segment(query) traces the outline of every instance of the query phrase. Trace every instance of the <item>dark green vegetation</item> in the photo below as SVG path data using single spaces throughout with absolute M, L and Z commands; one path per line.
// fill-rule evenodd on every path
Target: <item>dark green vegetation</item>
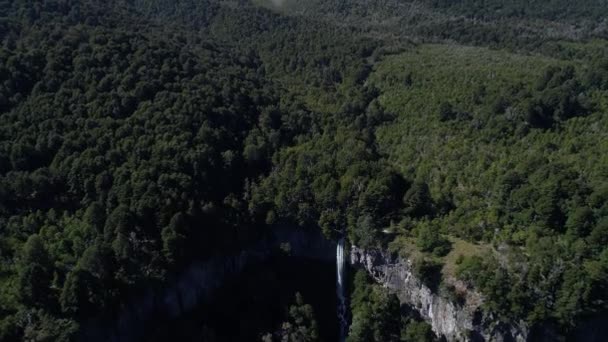
M 149 328 L 142 341 L 167 341 L 171 340 L 188 341 L 284 341 L 294 342 L 333 341 L 337 340 L 338 321 L 335 314 L 336 300 L 333 288 L 335 280 L 335 266 L 324 262 L 285 257 L 276 257 L 265 263 L 247 268 L 242 274 L 228 280 L 216 294 L 197 309 L 183 317 L 178 317 Z
M 415 229 L 418 248 L 439 256 L 445 255 L 443 239 L 432 230 L 483 244 L 493 243 L 494 249 L 478 263 L 468 264 L 465 271 L 456 273 L 489 295 L 488 307 L 506 317 L 527 319 L 531 323 L 553 318 L 566 326 L 576 324 L 577 316 L 604 310 L 606 282 L 605 243 L 606 192 L 605 153 L 607 148 L 605 104 L 606 88 L 593 80 L 598 69 L 593 63 L 550 58 L 541 55 L 523 56 L 479 48 L 434 46 L 421 47 L 415 52 L 387 58 L 370 79 L 382 89 L 381 103 L 389 110 L 399 111 L 403 121 L 377 130 L 377 137 L 383 149 L 408 178 L 423 179 L 427 182 L 431 198 L 449 208 L 445 213 L 427 217 L 424 223 L 405 223 L 404 230 Z M 597 47 L 600 42 L 587 43 L 586 48 Z M 403 79 L 411 80 L 411 85 L 404 88 Z M 441 100 L 435 100 L 436 94 L 442 94 Z
M 346 233 L 350 242 L 362 247 L 386 246 L 395 234 L 421 255 L 418 270 L 427 281 L 435 283 L 441 266 L 486 294 L 486 308 L 505 320 L 555 323 L 564 334 L 589 317 L 606 312 L 608 287 L 608 74 L 606 28 L 596 18 L 605 18 L 608 7 L 597 1 L 512 2 L 509 6 L 497 1 L 390 1 L 374 4 L 364 1 L 286 1 L 279 7 L 264 1 L 44 1 L 0 1 L 0 340 L 60 341 L 77 339 L 84 322 L 105 312 L 119 311 L 126 298 L 146 287 L 157 286 L 193 260 L 235 252 L 254 240 L 273 223 L 323 229 L 330 238 Z M 395 298 L 360 280 L 354 289 L 351 339 L 414 340 L 431 336 L 421 323 L 403 324 Z M 270 331 L 289 336 L 296 325 L 313 337 L 316 327 L 305 303 L 315 302 L 305 294 L 303 302 L 289 293 L 290 314 L 275 318 L 278 325 L 257 332 L 259 337 Z M 454 237 L 479 247 L 480 252 L 460 251 Z
M 383 341 L 424 342 L 429 342 L 437 340 L 429 325 L 422 321 L 406 307 L 401 308 L 397 297 L 379 285 L 371 284 L 368 275 L 363 271 L 359 271 L 354 275 L 351 303 L 352 321 L 348 342 L 370 341 L 379 342 Z

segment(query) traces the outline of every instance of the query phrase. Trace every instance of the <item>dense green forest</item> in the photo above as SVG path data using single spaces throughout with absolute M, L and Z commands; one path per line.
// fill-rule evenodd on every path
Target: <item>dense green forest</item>
M 606 1 L 369 1 L 117 0 L 102 2 L 83 0 L 2 0 L 0 12 L 0 341 L 78 341 L 85 323 L 103 313 L 120 311 L 127 298 L 147 287 L 158 287 L 193 261 L 240 251 L 276 224 L 321 231 L 331 240 L 346 235 L 350 244 L 365 248 L 385 248 L 414 258 L 420 275 L 435 290 L 449 293 L 454 278 L 485 294 L 485 309 L 505 321 L 555 325 L 564 337 L 587 318 L 606 314 L 608 303 L 608 39 Z M 393 296 L 358 272 L 352 281 L 350 341 L 426 341 L 435 338 L 431 330 Z M 290 293 L 282 316 L 273 328 L 256 332 L 261 341 L 318 341 L 324 328 L 310 305 L 312 298 Z

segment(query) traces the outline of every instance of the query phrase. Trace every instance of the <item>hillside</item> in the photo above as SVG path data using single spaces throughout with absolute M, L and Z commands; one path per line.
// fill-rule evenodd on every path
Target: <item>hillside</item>
M 600 1 L 501 2 L 497 1 L 323 1 L 117 0 L 104 3 L 84 0 L 0 1 L 0 325 L 0 340 L 65 341 L 79 340 L 87 323 L 120 311 L 130 298 L 149 288 L 160 288 L 192 263 L 239 253 L 278 225 L 318 232 L 335 241 L 345 236 L 349 245 L 413 256 L 418 274 L 443 296 L 455 296 L 447 278 L 457 279 L 484 295 L 484 309 L 503 322 L 526 322 L 530 327 L 551 325 L 562 338 L 592 318 L 606 316 L 608 297 L 608 57 L 607 5 Z M 400 309 L 397 299 L 359 272 L 350 279 L 350 341 L 417 341 L 437 338 L 414 313 Z M 279 290 L 281 299 L 239 338 L 314 341 L 333 334 L 319 318 L 318 298 L 303 298 L 292 283 Z M 225 289 L 209 311 L 199 307 L 188 319 L 209 318 L 204 328 L 189 321 L 172 321 L 170 327 L 188 327 L 179 335 L 221 341 L 234 313 L 222 310 L 224 301 L 236 312 L 240 301 Z M 264 276 L 243 275 L 242 282 L 253 281 L 250 293 L 266 293 L 288 275 L 283 260 L 259 267 Z M 249 312 L 265 310 L 261 299 Z M 239 289 L 236 279 L 228 287 Z

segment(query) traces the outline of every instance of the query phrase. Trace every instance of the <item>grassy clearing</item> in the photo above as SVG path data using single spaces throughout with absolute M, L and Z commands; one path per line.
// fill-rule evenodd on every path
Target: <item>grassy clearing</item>
M 442 269 L 442 274 L 445 279 L 448 279 L 452 277 L 456 277 L 456 271 L 458 259 L 462 257 L 480 256 L 486 254 L 492 250 L 491 244 L 474 244 L 461 239 L 450 237 L 449 239 L 452 244 L 452 250 L 446 256 L 442 258 L 444 265 Z
M 448 237 L 452 248 L 450 252 L 443 257 L 437 257 L 420 251 L 416 244 L 415 238 L 401 235 L 389 244 L 389 252 L 396 253 L 401 256 L 412 260 L 414 263 L 425 258 L 430 258 L 443 263 L 442 273 L 443 279 L 449 279 L 456 276 L 457 260 L 461 257 L 482 256 L 493 250 L 491 244 L 480 244 L 468 242 L 462 239 L 452 237 Z

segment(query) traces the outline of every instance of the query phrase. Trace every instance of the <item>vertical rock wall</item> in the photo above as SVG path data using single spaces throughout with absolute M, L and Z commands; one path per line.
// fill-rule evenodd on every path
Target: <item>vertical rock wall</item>
M 401 302 L 410 306 L 418 312 L 423 319 L 429 323 L 437 336 L 442 337 L 449 341 L 526 341 L 528 336 L 528 329 L 497 321 L 493 317 L 485 316 L 480 308 L 482 301 L 481 295 L 473 291 L 467 291 L 464 305 L 460 305 L 434 292 L 427 286 L 414 274 L 411 260 L 398 257 L 394 258 L 386 253 L 376 250 L 365 250 L 352 246 L 350 256 L 352 265 L 364 269 L 380 284 L 396 294 Z
M 324 238 L 320 231 L 315 229 L 308 230 L 288 227 L 277 227 L 267 237 L 249 248 L 235 255 L 220 256 L 204 261 L 195 262 L 184 270 L 178 275 L 169 280 L 165 286 L 159 289 L 146 289 L 138 296 L 127 301 L 115 315 L 106 313 L 86 324 L 81 341 L 107 341 L 111 342 L 138 341 L 142 337 L 147 325 L 151 320 L 158 321 L 168 318 L 175 318 L 193 309 L 207 298 L 229 278 L 238 275 L 248 266 L 263 262 L 283 248 L 282 252 L 294 257 L 321 260 L 334 263 L 335 253 L 335 243 Z

